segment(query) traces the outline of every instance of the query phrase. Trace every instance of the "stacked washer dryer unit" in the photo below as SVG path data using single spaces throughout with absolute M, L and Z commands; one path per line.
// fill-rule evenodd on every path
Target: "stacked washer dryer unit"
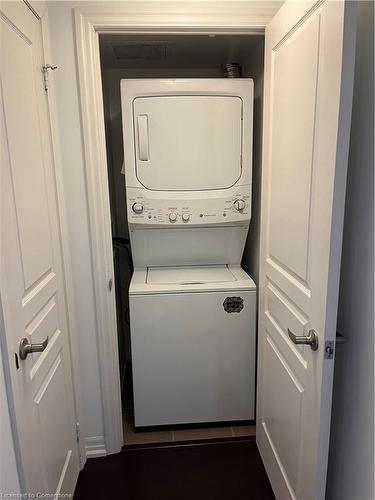
M 127 208 L 132 253 L 135 267 L 129 290 L 135 421 L 136 426 L 248 420 L 254 419 L 256 286 L 240 266 L 251 215 L 252 129 L 253 107 L 253 81 L 249 79 L 179 79 L 161 80 L 121 80 Z

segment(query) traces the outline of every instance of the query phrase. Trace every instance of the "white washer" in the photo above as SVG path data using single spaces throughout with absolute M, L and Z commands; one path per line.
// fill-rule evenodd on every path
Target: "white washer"
M 130 287 L 130 313 L 135 419 L 137 426 L 247 420 L 254 420 L 255 360 L 255 338 L 256 288 L 254 283 L 239 266 L 204 266 L 206 267 L 159 268 L 135 270 Z
M 131 246 L 135 270 L 129 290 L 131 340 L 135 412 L 135 424 L 139 426 L 224 421 L 248 420 L 254 417 L 256 291 L 254 283 L 240 267 L 251 216 L 253 80 L 249 79 L 209 79 L 149 80 L 121 80 L 121 87 L 127 208 Z

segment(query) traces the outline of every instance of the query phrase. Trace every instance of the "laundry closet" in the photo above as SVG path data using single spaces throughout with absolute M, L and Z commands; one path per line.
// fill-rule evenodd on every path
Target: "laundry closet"
M 368 352 L 371 333 L 357 302 L 369 302 L 370 290 L 365 292 L 367 264 L 365 251 L 360 274 L 352 257 L 340 268 L 345 214 L 347 242 L 366 233 L 370 203 L 361 191 L 372 172 L 366 142 L 371 126 L 365 87 L 356 85 L 357 113 L 351 119 L 354 73 L 369 85 L 369 33 L 355 56 L 357 2 L 331 1 L 238 2 L 140 1 L 114 2 L 2 2 L 2 47 L 3 195 L 1 307 L 1 349 L 6 392 L 5 409 L 10 421 L 21 491 L 73 494 L 78 474 L 88 460 L 107 455 L 135 455 L 127 446 L 161 444 L 170 451 L 192 440 L 199 455 L 201 441 L 243 438 L 246 447 L 257 448 L 276 498 L 324 498 L 329 453 L 335 354 L 339 354 L 337 324 L 340 291 L 343 335 L 352 338 L 342 364 L 351 383 L 353 370 L 365 374 L 363 358 L 355 349 Z M 331 427 L 347 418 L 335 443 L 337 459 L 355 411 L 357 428 L 363 430 L 361 416 L 369 416 L 362 377 L 356 377 L 350 412 L 346 412 L 344 397 Z M 335 470 L 339 481 L 351 468 L 358 484 L 364 482 L 353 466 Z M 252 482 L 255 471 L 239 458 L 245 477 Z M 357 212 L 355 203 L 345 206 L 355 192 L 364 209 Z M 98 473 L 98 486 L 105 487 L 112 480 Z M 351 145 L 348 196 L 345 192 L 350 141 Z M 360 453 L 364 447 L 356 432 L 348 448 L 355 442 Z M 128 481 L 133 467 L 127 467 L 118 479 Z M 365 469 L 354 452 L 352 462 Z M 227 449 L 242 443 L 225 442 Z
M 159 427 L 177 429 L 181 426 L 218 426 L 219 434 L 234 423 L 229 434 L 251 432 L 255 417 L 256 333 L 260 200 L 261 127 L 264 37 L 259 35 L 117 35 L 100 35 L 100 47 L 114 262 L 120 374 L 126 446 L 128 435 L 134 442 L 134 425 L 142 429 Z M 155 199 L 145 201 L 139 193 L 144 185 Z M 197 146 L 184 152 L 184 142 Z M 133 274 L 132 282 L 129 306 L 129 285 Z M 133 437 L 126 429 L 132 425 Z

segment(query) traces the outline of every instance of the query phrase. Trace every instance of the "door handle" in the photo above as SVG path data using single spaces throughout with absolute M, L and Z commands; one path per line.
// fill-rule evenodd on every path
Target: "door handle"
M 149 161 L 149 142 L 148 119 L 148 115 L 140 115 L 137 117 L 138 127 L 138 146 L 139 160 L 144 161 Z
M 308 335 L 306 335 L 296 336 L 288 327 L 288 334 L 293 343 L 298 345 L 299 344 L 305 344 L 310 345 L 311 349 L 315 352 L 318 348 L 319 343 L 318 342 L 318 337 L 316 332 L 312 329 L 309 330 Z
M 30 353 L 39 352 L 43 352 L 46 348 L 48 344 L 49 340 L 49 339 L 48 335 L 47 337 L 43 342 L 38 344 L 38 343 L 33 344 L 29 342 L 28 338 L 24 338 L 20 340 L 19 347 L 19 355 L 21 360 L 25 360 L 26 359 L 28 354 Z

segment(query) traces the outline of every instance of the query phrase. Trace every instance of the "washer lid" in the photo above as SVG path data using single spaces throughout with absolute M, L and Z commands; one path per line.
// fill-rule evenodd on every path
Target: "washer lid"
M 146 283 L 153 285 L 170 284 L 188 285 L 193 284 L 224 283 L 237 281 L 236 277 L 232 273 L 227 266 L 196 266 L 194 267 L 158 267 L 148 268 Z
M 246 291 L 256 292 L 256 286 L 254 282 L 239 265 L 235 266 L 216 265 L 218 266 L 171 267 L 135 268 L 129 288 L 129 296 L 132 297 L 151 294 L 180 293 L 227 292 L 234 295 L 235 294 Z M 203 278 L 211 280 L 203 282 Z M 193 278 L 198 281 L 192 281 Z M 159 280 L 157 283 L 155 279 Z

